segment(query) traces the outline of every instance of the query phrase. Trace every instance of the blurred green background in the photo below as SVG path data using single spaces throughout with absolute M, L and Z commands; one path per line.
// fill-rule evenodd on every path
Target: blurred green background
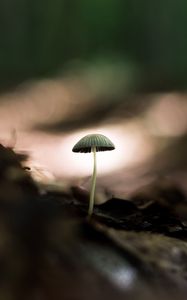
M 97 57 L 118 57 L 123 62 L 129 63 L 138 70 L 141 78 L 139 88 L 146 91 L 153 90 L 169 90 L 186 88 L 187 82 L 187 0 L 159 0 L 155 1 L 151 0 L 45 0 L 0 0 L 0 34 L 1 38 L 0 55 L 0 86 L 4 89 L 28 79 L 56 76 L 63 73 L 68 63 L 74 61 L 91 61 Z

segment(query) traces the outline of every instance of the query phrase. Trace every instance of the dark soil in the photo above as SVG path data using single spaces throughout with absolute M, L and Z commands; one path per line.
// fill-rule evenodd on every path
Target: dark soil
M 30 176 L 29 172 L 22 167 L 22 161 L 27 156 L 15 154 L 12 149 L 0 146 L 0 267 L 0 299 L 4 300 L 13 299 L 51 300 L 72 299 L 84 300 L 89 299 L 149 299 L 185 299 L 187 288 L 187 202 L 184 194 L 179 188 L 171 183 L 163 182 L 138 192 L 130 200 L 113 198 L 101 205 L 96 205 L 91 219 L 87 220 L 87 208 L 86 196 L 77 196 L 72 187 L 68 192 L 50 191 L 43 186 L 42 193 Z

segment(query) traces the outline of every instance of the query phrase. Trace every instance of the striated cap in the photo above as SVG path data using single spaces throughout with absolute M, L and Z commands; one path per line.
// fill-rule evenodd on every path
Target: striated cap
M 114 150 L 115 148 L 114 144 L 105 136 L 101 134 L 89 134 L 91 135 L 87 135 L 78 141 L 75 145 L 72 150 L 74 152 L 80 152 L 84 153 L 91 152 L 92 148 L 92 147 L 96 147 L 96 151 L 103 151 Z

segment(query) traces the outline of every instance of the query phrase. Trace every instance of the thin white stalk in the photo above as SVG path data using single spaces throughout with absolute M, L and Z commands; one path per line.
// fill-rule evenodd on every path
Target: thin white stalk
M 93 163 L 94 161 L 93 172 L 91 186 L 90 197 L 88 213 L 88 216 L 91 216 L 93 212 L 94 203 L 95 193 L 96 179 L 97 171 L 96 154 L 96 147 L 94 147 L 96 146 L 92 147 L 91 151 L 93 152 Z

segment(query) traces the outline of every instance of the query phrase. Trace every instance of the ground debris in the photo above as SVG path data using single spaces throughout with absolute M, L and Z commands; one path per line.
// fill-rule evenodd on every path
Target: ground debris
M 96 205 L 93 216 L 90 221 L 86 220 L 88 206 L 86 201 L 76 197 L 76 193 L 54 189 L 50 191 L 43 186 L 41 191 L 29 174 L 22 166 L 19 158 L 12 149 L 0 146 L 0 262 L 1 266 L 0 287 L 0 300 L 62 300 L 79 300 L 124 299 L 154 300 L 158 299 L 182 300 L 186 298 L 187 284 L 187 245 L 185 240 L 186 228 L 184 217 L 160 202 L 150 198 L 145 206 L 139 205 L 137 201 L 113 198 L 101 205 Z

